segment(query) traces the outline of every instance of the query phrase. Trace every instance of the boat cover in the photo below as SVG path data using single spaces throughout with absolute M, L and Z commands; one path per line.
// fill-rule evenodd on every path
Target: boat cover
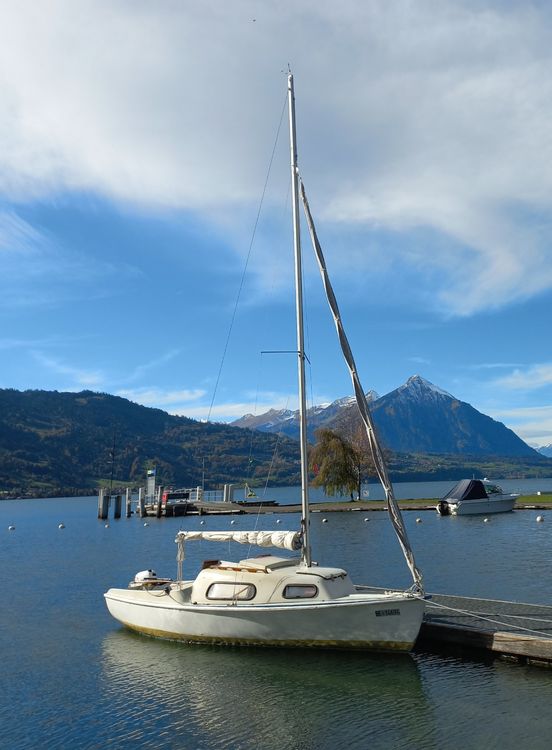
M 443 497 L 443 501 L 450 501 L 459 502 L 457 501 L 488 499 L 488 495 L 482 481 L 473 479 L 465 479 L 460 481 Z

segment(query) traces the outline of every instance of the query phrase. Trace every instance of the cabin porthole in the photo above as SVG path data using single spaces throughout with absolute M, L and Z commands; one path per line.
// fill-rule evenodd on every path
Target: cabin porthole
M 287 584 L 283 591 L 283 598 L 288 599 L 306 599 L 315 598 L 318 594 L 318 587 L 313 584 Z

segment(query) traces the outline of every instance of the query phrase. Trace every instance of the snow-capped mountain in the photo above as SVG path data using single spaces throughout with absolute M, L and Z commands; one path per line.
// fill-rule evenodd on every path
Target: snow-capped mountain
M 537 451 L 543 455 L 547 457 L 552 457 L 552 443 L 550 444 L 544 445 L 537 448 Z
M 298 440 L 299 434 L 299 411 L 281 410 L 272 410 L 256 416 L 248 414 L 231 423 L 234 426 L 259 430 L 265 432 L 278 432 Z M 308 440 L 314 440 L 314 432 L 321 427 L 332 426 L 337 418 L 356 404 L 354 397 L 344 397 L 328 404 L 324 404 L 311 407 L 307 412 L 308 430 Z M 369 402 L 377 399 L 378 395 L 373 390 L 366 394 Z
M 405 384 L 380 398 L 372 392 L 369 396 L 373 418 L 384 446 L 395 452 L 511 456 L 534 456 L 538 453 L 503 424 L 494 420 L 420 376 L 416 375 L 409 378 Z M 309 410 L 308 420 L 309 426 L 308 437 L 312 442 L 316 430 L 322 426 L 349 432 L 356 429 L 360 422 L 354 398 L 344 398 L 329 404 Z M 277 412 L 272 410 L 254 419 L 258 426 L 253 425 L 249 415 L 233 423 L 236 427 L 251 427 L 270 432 L 280 432 L 294 438 L 298 438 L 298 416 L 296 412 Z M 286 415 L 277 419 L 276 415 Z

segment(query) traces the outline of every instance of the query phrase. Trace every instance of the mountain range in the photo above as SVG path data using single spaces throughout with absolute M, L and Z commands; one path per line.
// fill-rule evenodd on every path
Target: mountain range
M 296 414 L 273 411 L 258 419 L 246 418 L 254 429 L 243 429 L 225 424 L 202 423 L 188 418 L 171 415 L 159 409 L 145 407 L 116 396 L 96 392 L 65 393 L 53 391 L 0 389 L 0 497 L 27 496 L 67 496 L 93 494 L 98 486 L 144 486 L 146 470 L 155 465 L 160 485 L 195 486 L 205 480 L 207 488 L 219 487 L 224 483 L 260 485 L 296 485 L 300 482 L 299 451 Z M 505 427 L 420 378 L 411 378 L 406 385 L 383 397 L 370 393 L 374 415 L 385 444 L 399 451 L 389 456 L 389 472 L 396 481 L 458 480 L 464 476 L 552 476 L 552 459 L 535 452 Z M 347 430 L 354 429 L 357 411 L 352 399 L 346 398 L 312 410 L 314 426 L 329 426 Z M 283 426 L 291 437 L 278 434 Z
M 384 447 L 396 453 L 463 454 L 474 456 L 489 456 L 534 457 L 540 455 L 503 424 L 480 412 L 469 404 L 458 399 L 420 376 L 416 375 L 409 378 L 405 384 L 380 398 L 373 390 L 367 394 L 375 424 Z M 316 430 L 325 427 L 351 434 L 361 425 L 355 401 L 352 397 L 337 400 L 328 405 L 312 407 L 308 412 L 308 440 L 314 442 Z M 273 409 L 259 416 L 247 415 L 231 423 L 234 426 L 281 434 L 297 439 L 299 432 L 298 412 Z

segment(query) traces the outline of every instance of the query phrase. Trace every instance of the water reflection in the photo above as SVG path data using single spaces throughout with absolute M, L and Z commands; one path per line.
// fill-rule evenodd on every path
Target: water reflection
M 379 656 L 351 653 L 241 649 L 189 646 L 154 640 L 121 630 L 109 634 L 103 641 L 103 699 L 111 705 L 113 713 L 128 724 L 128 739 L 139 741 L 141 747 L 250 748 L 269 750 L 309 750 L 350 746 L 358 748 L 377 746 L 431 749 L 431 717 L 416 664 L 409 655 Z

